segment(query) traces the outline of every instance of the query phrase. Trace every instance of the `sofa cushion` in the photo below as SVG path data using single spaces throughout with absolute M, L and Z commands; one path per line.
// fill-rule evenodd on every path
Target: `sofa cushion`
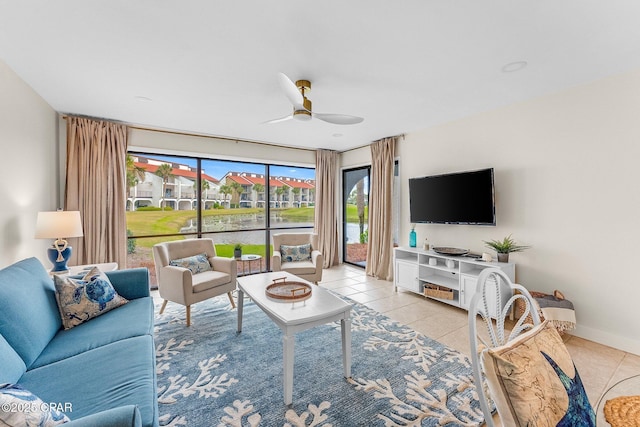
M 494 348 L 483 353 L 482 357 L 487 383 L 503 424 L 516 427 L 520 426 L 595 425 L 595 415 L 587 397 L 580 376 L 557 330 L 547 320 L 503 346 Z
M 149 270 L 145 267 L 141 267 L 135 268 L 105 272 L 118 294 L 129 300 L 146 297 L 150 297 L 149 274 Z
M 116 341 L 135 336 L 148 335 L 153 335 L 154 321 L 154 309 L 152 297 L 133 299 L 116 310 L 110 311 L 90 321 L 69 329 L 61 329 L 33 363 L 31 369 L 43 366 Z
M 69 329 L 103 314 L 128 302 L 115 291 L 107 276 L 95 266 L 81 279 L 56 275 L 55 280 L 56 295 L 63 325 L 65 329 Z
M 0 336 L 0 383 L 16 383 L 19 379 L 26 371 L 26 367 L 24 362 L 20 357 L 4 338 L 1 334 Z
M 18 383 L 34 393 L 46 402 L 69 403 L 73 406 L 70 416 L 72 420 L 102 411 L 125 405 L 137 405 L 142 419 L 142 426 L 158 426 L 158 412 L 156 391 L 155 360 L 155 352 L 152 336 L 145 335 L 126 339 L 102 346 L 85 352 L 26 372 Z
M 0 333 L 23 360 L 27 369 L 38 356 L 61 327 L 61 321 L 56 301 L 53 281 L 39 260 L 35 258 L 28 258 L 0 270 Z
M 298 245 L 280 245 L 280 251 L 283 263 L 288 262 L 311 261 L 311 243 L 306 244 Z
M 47 427 L 60 425 L 70 421 L 66 415 L 52 405 L 47 404 L 35 395 L 21 386 L 14 384 L 0 384 L 0 421 L 3 425 L 14 426 L 32 426 Z
M 192 274 L 196 274 L 213 270 L 210 264 L 206 253 L 200 254 L 188 257 L 171 260 L 168 265 L 173 266 L 185 268 L 190 270 Z

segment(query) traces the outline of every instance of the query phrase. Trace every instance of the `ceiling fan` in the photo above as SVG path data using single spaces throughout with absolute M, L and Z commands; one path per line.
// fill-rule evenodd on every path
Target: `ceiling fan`
M 295 83 L 284 74 L 279 72 L 279 79 L 280 85 L 285 94 L 293 106 L 293 113 L 284 117 L 268 121 L 265 123 L 276 123 L 292 119 L 303 121 L 309 121 L 313 117 L 329 123 L 341 125 L 350 125 L 362 122 L 364 119 L 360 117 L 342 114 L 324 113 L 318 113 L 312 112 L 312 104 L 305 94 L 311 90 L 311 82 L 307 80 L 297 80 Z

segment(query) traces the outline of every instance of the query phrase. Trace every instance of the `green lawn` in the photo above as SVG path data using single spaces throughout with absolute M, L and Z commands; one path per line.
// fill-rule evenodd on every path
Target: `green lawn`
M 133 236 L 151 236 L 158 235 L 159 237 L 136 239 L 136 245 L 149 248 L 159 242 L 185 239 L 181 236 L 160 237 L 164 235 L 179 233 L 182 227 L 188 225 L 190 221 L 196 219 L 196 212 L 191 210 L 187 211 L 179 211 L 169 210 L 165 211 L 126 211 L 127 228 Z M 293 222 L 314 222 L 314 208 L 292 208 L 288 209 L 271 209 L 283 217 Z M 206 210 L 202 212 L 203 217 L 251 214 L 264 213 L 264 208 L 235 208 L 233 209 L 220 209 Z M 247 245 L 243 252 L 248 253 L 264 254 L 264 245 Z M 233 256 L 233 245 L 216 245 L 219 251 L 223 252 L 222 256 Z

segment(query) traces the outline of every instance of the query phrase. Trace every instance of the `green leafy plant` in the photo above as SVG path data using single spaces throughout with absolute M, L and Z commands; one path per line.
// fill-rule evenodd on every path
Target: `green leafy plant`
M 513 252 L 520 252 L 530 248 L 530 246 L 518 245 L 514 239 L 510 235 L 506 237 L 501 241 L 497 240 L 484 241 L 486 247 L 490 248 L 494 250 L 498 253 L 507 254 Z
M 240 250 L 242 249 L 242 245 L 240 243 L 236 243 L 238 244 L 235 244 L 234 249 L 236 250 Z

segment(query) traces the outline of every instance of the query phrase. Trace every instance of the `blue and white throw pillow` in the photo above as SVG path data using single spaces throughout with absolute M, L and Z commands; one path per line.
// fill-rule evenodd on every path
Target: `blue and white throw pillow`
M 169 265 L 174 266 L 185 268 L 189 269 L 193 274 L 197 274 L 203 272 L 212 270 L 212 268 L 205 253 L 200 254 L 189 257 L 172 260 L 170 261 Z
M 11 384 L 0 384 L 0 425 L 17 426 L 33 426 L 44 427 L 55 426 L 71 421 L 66 415 L 58 410 L 52 405 L 46 403 L 29 391 L 19 385 Z
M 295 246 L 283 245 L 280 246 L 280 250 L 282 262 L 311 261 L 311 244 L 309 243 L 307 244 L 299 245 Z
M 56 275 L 54 277 L 56 292 L 56 297 L 64 328 L 69 329 L 127 303 L 129 301 L 117 293 L 106 275 L 95 266 L 81 279 Z

